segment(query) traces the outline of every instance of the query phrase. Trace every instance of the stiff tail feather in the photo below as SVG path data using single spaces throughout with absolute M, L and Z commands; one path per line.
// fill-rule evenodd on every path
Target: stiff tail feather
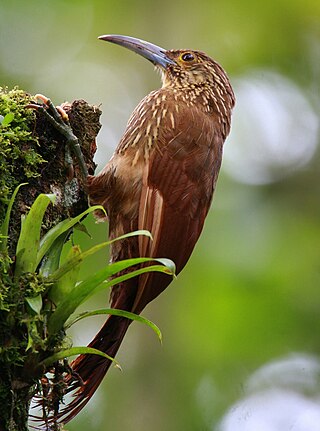
M 71 365 L 74 374 L 67 379 L 68 388 L 67 392 L 71 392 L 76 391 L 71 395 L 75 398 L 63 409 L 58 413 L 58 422 L 67 423 L 75 417 L 78 413 L 85 406 L 97 389 L 111 365 L 112 361 L 97 355 L 90 354 L 81 355 L 74 360 Z M 102 351 L 113 358 L 116 356 L 122 341 L 129 326 L 132 321 L 122 317 L 114 316 L 110 316 L 99 332 L 91 342 L 88 347 L 95 348 Z

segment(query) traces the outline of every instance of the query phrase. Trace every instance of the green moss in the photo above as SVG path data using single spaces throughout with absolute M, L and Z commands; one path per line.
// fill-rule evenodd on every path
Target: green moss
M 36 350 L 39 342 L 43 336 L 43 318 L 39 319 L 39 316 L 31 310 L 27 303 L 26 298 L 33 298 L 45 291 L 47 287 L 40 277 L 32 273 L 22 275 L 24 276 L 17 280 L 12 277 L 0 274 L 1 307 L 0 312 L 0 336 L 2 348 L 0 356 L 0 361 L 3 367 L 10 362 L 10 366 L 20 364 L 25 360 L 28 343 L 28 332 L 33 339 L 32 347 Z M 2 341 L 7 339 L 7 343 Z
M 33 135 L 33 131 L 35 123 L 35 115 L 32 109 L 26 107 L 31 101 L 31 97 L 21 90 L 16 87 L 11 90 L 0 87 L 0 170 L 1 174 L 0 179 L 0 223 L 4 218 L 5 205 L 16 186 L 27 179 L 39 176 L 39 165 L 45 162 L 37 150 L 39 146 L 38 140 Z
M 0 271 L 0 293 L 1 297 L 0 318 L 0 367 L 1 371 L 0 382 L 0 430 L 5 429 L 9 431 L 27 431 L 29 404 L 44 369 L 38 365 L 42 355 L 51 356 L 56 349 L 61 350 L 65 335 L 62 331 L 49 341 L 46 335 L 46 309 L 38 313 L 30 306 L 31 300 L 45 294 L 49 285 L 42 277 L 35 273 L 25 273 L 18 279 L 13 278 L 12 265 L 7 272 L 7 266 L 4 266 L 5 272 Z

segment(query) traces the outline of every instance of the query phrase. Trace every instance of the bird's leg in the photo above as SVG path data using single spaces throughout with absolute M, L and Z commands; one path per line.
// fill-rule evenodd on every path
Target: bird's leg
M 82 177 L 86 181 L 88 175 L 88 171 L 80 146 L 78 138 L 74 134 L 70 124 L 68 115 L 61 106 L 55 107 L 49 98 L 40 94 L 36 94 L 35 99 L 40 99 L 42 103 L 30 103 L 27 107 L 40 111 L 55 128 L 58 131 L 66 138 L 67 142 L 65 159 L 70 171 L 73 170 L 73 163 L 71 153 L 72 151 L 74 153 L 78 161 Z

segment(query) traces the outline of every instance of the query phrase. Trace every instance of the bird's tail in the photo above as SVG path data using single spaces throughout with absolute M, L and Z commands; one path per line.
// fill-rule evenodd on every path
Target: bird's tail
M 66 407 L 59 412 L 59 422 L 66 423 L 76 416 L 88 402 L 100 384 L 111 365 L 112 361 L 95 354 L 85 354 L 76 358 L 71 365 L 72 371 L 72 375 L 69 379 L 67 392 L 73 392 L 73 400 L 69 403 L 67 403 Z M 132 320 L 112 315 L 108 319 L 101 329 L 88 346 L 102 351 L 114 359 L 127 330 Z

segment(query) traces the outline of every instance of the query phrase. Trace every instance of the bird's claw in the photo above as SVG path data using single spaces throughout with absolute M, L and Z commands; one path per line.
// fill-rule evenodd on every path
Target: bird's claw
M 36 94 L 34 97 L 36 102 L 28 104 L 26 107 L 40 111 L 54 127 L 58 131 L 67 139 L 66 156 L 66 162 L 69 172 L 73 172 L 72 159 L 70 153 L 70 149 L 73 151 L 78 161 L 81 173 L 83 177 L 84 181 L 86 181 L 88 175 L 88 171 L 80 146 L 78 139 L 74 134 L 69 122 L 69 118 L 68 115 L 62 106 L 55 106 L 49 98 L 41 94 Z M 38 99 L 42 103 L 37 103 Z
M 49 111 L 53 118 L 59 123 L 61 123 L 61 119 L 66 123 L 68 123 L 69 119 L 68 115 L 62 106 L 54 106 L 54 105 L 50 99 L 45 96 L 41 94 L 37 94 L 34 96 L 35 102 L 36 103 L 31 103 L 26 107 L 41 111 L 45 110 Z M 41 101 L 41 103 L 37 103 L 37 99 Z

